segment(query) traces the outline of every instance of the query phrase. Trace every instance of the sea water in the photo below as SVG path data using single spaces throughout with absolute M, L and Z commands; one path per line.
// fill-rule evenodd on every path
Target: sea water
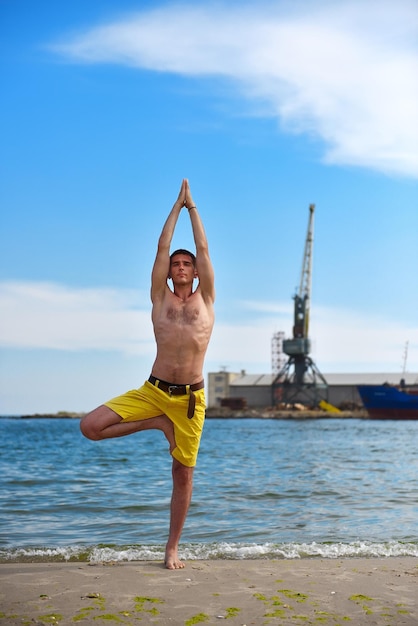
M 418 555 L 418 421 L 383 421 L 348 419 L 243 419 L 206 419 L 194 482 L 193 499 L 182 537 L 181 556 L 188 559 L 247 558 L 277 558 Z M 149 431 L 117 439 L 93 442 L 82 437 L 77 419 L 34 419 L 0 418 L 0 560 L 81 559 L 92 562 L 125 560 L 162 559 L 168 530 L 171 489 L 171 461 L 166 440 L 161 432 Z

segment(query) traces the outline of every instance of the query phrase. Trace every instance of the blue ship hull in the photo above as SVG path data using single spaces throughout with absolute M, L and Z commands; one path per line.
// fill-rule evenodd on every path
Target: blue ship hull
M 370 417 L 376 419 L 401 419 L 414 420 L 418 419 L 418 391 L 416 390 L 410 392 L 387 385 L 359 385 L 358 390 L 363 403 Z

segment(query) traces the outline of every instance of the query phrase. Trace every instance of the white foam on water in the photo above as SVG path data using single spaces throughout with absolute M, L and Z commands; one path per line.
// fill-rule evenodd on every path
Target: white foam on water
M 269 543 L 259 544 L 231 543 L 225 542 L 215 543 L 183 544 L 180 550 L 181 558 L 188 560 L 200 560 L 235 559 L 239 560 L 252 559 L 294 559 L 318 557 L 331 559 L 349 557 L 381 557 L 418 556 L 418 543 L 405 543 L 396 541 L 380 542 L 357 541 L 349 543 L 291 543 L 275 544 Z M 75 546 L 47 548 L 43 547 L 4 549 L 0 549 L 0 561 L 86 561 L 90 563 L 127 562 L 134 561 L 159 561 L 164 559 L 164 545 L 98 546 Z

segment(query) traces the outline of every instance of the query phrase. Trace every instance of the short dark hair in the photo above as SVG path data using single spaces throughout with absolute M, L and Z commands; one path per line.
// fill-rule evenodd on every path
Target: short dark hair
M 176 249 L 170 256 L 170 264 L 171 264 L 173 257 L 181 254 L 189 256 L 192 260 L 194 267 L 196 264 L 196 259 L 195 255 L 191 252 L 185 249 Z

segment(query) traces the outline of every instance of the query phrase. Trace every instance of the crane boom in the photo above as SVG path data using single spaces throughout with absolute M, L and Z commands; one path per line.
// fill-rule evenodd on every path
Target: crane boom
M 293 338 L 283 341 L 283 350 L 288 356 L 308 355 L 310 351 L 309 328 L 310 297 L 311 289 L 312 266 L 313 246 L 313 224 L 315 205 L 311 204 L 309 207 L 309 216 L 307 233 L 305 242 L 303 259 L 299 290 L 294 297 L 294 315 Z
M 309 217 L 307 233 L 305 244 L 301 276 L 299 290 L 299 298 L 305 302 L 305 315 L 303 333 L 303 337 L 308 337 L 309 323 L 310 299 L 311 294 L 312 272 L 313 244 L 313 237 L 314 215 L 315 205 L 312 203 L 309 207 Z
M 293 337 L 282 341 L 283 352 L 289 357 L 286 363 L 278 373 L 273 383 L 273 404 L 307 401 L 309 405 L 316 406 L 321 399 L 327 401 L 328 393 L 328 386 L 324 377 L 318 369 L 310 356 L 311 344 L 309 337 L 309 322 L 312 270 L 313 244 L 313 229 L 315 205 L 311 204 L 309 208 L 309 216 L 307 233 L 305 243 L 299 289 L 294 296 L 294 314 Z

